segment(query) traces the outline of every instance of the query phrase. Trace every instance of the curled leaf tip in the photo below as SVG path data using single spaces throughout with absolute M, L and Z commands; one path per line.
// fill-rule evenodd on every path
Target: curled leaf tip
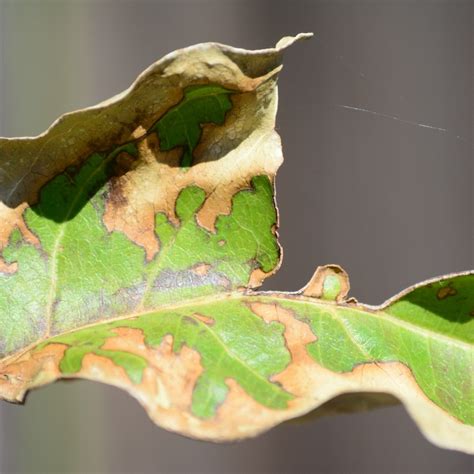
M 332 264 L 323 266 L 319 266 L 306 286 L 301 290 L 301 294 L 305 296 L 331 301 L 341 302 L 346 300 L 350 287 L 349 278 L 347 272 L 338 265 Z
M 275 47 L 277 49 L 284 49 L 290 46 L 297 41 L 302 40 L 307 40 L 312 38 L 314 34 L 311 32 L 307 33 L 300 33 L 295 36 L 286 36 L 280 39 L 277 43 Z

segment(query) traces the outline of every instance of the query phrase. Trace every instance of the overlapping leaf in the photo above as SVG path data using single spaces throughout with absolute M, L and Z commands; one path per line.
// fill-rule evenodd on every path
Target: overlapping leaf
M 21 400 L 27 390 L 66 376 L 88 378 L 122 387 L 138 399 L 158 424 L 187 435 L 212 440 L 227 440 L 252 436 L 280 422 L 305 413 L 344 393 L 388 393 L 402 401 L 425 434 L 438 445 L 469 451 L 472 445 L 474 275 L 453 275 L 415 287 L 376 309 L 347 299 L 348 276 L 336 265 L 320 268 L 306 288 L 295 294 L 259 293 L 251 291 L 279 267 L 280 253 L 276 236 L 277 220 L 273 189 L 274 177 L 282 159 L 279 138 L 274 130 L 277 79 L 283 50 L 295 40 L 287 37 L 274 49 L 251 52 L 214 44 L 197 45 L 169 55 L 146 70 L 128 91 L 102 105 L 64 116 L 39 138 L 0 140 L 0 396 L 10 401 Z

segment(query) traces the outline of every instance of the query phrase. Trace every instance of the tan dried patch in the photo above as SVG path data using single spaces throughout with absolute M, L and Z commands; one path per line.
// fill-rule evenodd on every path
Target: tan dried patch
M 457 294 L 457 290 L 448 285 L 448 286 L 441 288 L 437 293 L 437 297 L 439 300 L 443 300 L 451 296 L 455 296 Z
M 139 329 L 124 327 L 113 328 L 113 332 L 117 335 L 107 339 L 101 347 L 102 350 L 119 351 L 129 352 L 144 357 L 147 357 L 149 348 L 145 345 L 143 331 Z
M 16 272 L 18 268 L 18 264 L 16 262 L 9 264 L 7 264 L 0 256 L 0 273 L 8 274 L 12 274 Z
M 22 401 L 26 393 L 29 389 L 55 381 L 62 376 L 58 368 L 67 346 L 62 344 L 49 344 L 39 351 L 29 351 L 15 359 L 10 359 L 2 365 L 0 365 L 0 399 L 3 398 L 9 401 Z
M 145 202 L 141 204 L 141 208 L 136 210 L 129 206 L 125 194 L 121 194 L 121 198 L 108 199 L 106 206 L 103 221 L 106 227 L 109 232 L 116 231 L 124 233 L 127 237 L 138 245 L 144 248 L 147 260 L 150 262 L 159 250 L 159 243 L 154 231 L 155 214 L 153 204 L 149 202 Z M 123 193 L 123 186 L 127 179 L 126 175 L 115 179 L 120 183 L 120 192 Z
M 261 90 L 233 96 L 233 108 L 227 113 L 225 126 L 204 125 L 202 139 L 194 154 L 196 163 L 185 172 L 179 165 L 183 149 L 177 148 L 165 153 L 159 149 L 159 140 L 156 134 L 148 135 L 137 143 L 138 155 L 136 167 L 116 179 L 122 198 L 107 199 L 104 221 L 109 231 L 118 230 L 124 233 L 133 241 L 144 248 L 148 259 L 152 259 L 160 247 L 155 231 L 155 213 L 164 213 L 175 225 L 179 224 L 175 211 L 176 201 L 180 192 L 186 187 L 195 185 L 203 189 L 206 194 L 206 200 L 197 214 L 198 224 L 214 233 L 216 217 L 231 212 L 233 195 L 244 189 L 251 190 L 251 181 L 254 176 L 265 175 L 273 180 L 282 160 L 280 139 L 273 129 L 276 101 L 273 79 L 270 84 L 264 84 Z
M 336 276 L 339 280 L 341 287 L 340 291 L 336 298 L 337 303 L 345 300 L 350 290 L 350 284 L 347 272 L 338 265 L 331 264 L 318 267 L 308 283 L 301 291 L 299 292 L 305 296 L 316 298 L 323 298 L 325 279 L 329 276 Z
M 137 143 L 138 156 L 135 160 L 135 165 L 126 173 L 113 179 L 114 185 L 107 199 L 103 220 L 109 232 L 116 231 L 122 232 L 132 241 L 144 248 L 147 260 L 150 261 L 157 253 L 159 249 L 159 242 L 155 232 L 155 214 L 161 210 L 156 207 L 155 202 L 165 197 L 159 185 L 160 181 L 156 175 L 154 180 L 148 174 L 152 168 L 160 175 L 164 172 L 156 168 L 169 168 L 170 163 L 179 163 L 179 149 L 171 152 L 160 153 L 161 165 L 156 161 L 156 155 L 150 150 L 158 150 L 158 141 L 156 135 L 146 137 Z M 165 204 L 172 209 L 174 214 L 174 201 Z
M 250 307 L 252 311 L 268 323 L 275 321 L 284 325 L 284 336 L 286 345 L 291 357 L 291 362 L 283 372 L 272 377 L 272 381 L 281 383 L 288 392 L 298 396 L 306 396 L 311 389 L 311 385 L 315 383 L 309 375 L 315 364 L 314 360 L 309 356 L 306 347 L 310 343 L 315 342 L 317 338 L 306 323 L 301 322 L 294 317 L 293 313 L 276 304 L 256 303 L 251 303 Z
M 202 276 L 204 276 L 208 274 L 210 269 L 211 269 L 211 265 L 203 263 L 200 263 L 191 268 L 190 271 L 197 275 Z
M 193 318 L 197 319 L 204 323 L 205 324 L 211 326 L 214 324 L 215 324 L 215 320 L 212 318 L 199 313 L 193 313 Z
M 277 410 L 268 408 L 255 401 L 234 379 L 228 378 L 225 382 L 229 389 L 225 402 L 218 409 L 216 415 L 213 419 L 205 422 L 200 428 L 199 437 L 203 436 L 206 439 L 216 439 L 220 441 L 234 440 L 256 435 L 261 432 L 283 421 L 288 418 L 288 412 L 284 410 Z
M 260 287 L 265 279 L 273 273 L 273 272 L 267 273 L 269 272 L 265 272 L 260 268 L 256 268 L 258 269 L 253 270 L 250 276 L 249 281 L 247 286 L 251 289 L 258 288 Z
M 0 201 L 0 254 L 1 254 L 3 248 L 7 247 L 11 234 L 15 229 L 19 229 L 20 233 L 27 243 L 34 245 L 39 245 L 39 242 L 36 236 L 29 230 L 24 221 L 23 214 L 27 206 L 25 203 L 15 208 L 9 208 Z M 17 268 L 17 264 L 7 264 L 0 255 L 0 273 L 1 272 L 8 273 L 14 273 Z
M 84 357 L 82 368 L 78 376 L 111 384 L 125 389 L 142 403 L 152 419 L 168 429 L 185 433 L 188 429 L 189 421 L 192 417 L 191 412 L 192 396 L 195 385 L 203 370 L 199 353 L 186 346 L 182 347 L 179 352 L 174 352 L 172 335 L 165 336 L 161 344 L 155 348 L 151 348 L 145 344 L 142 330 L 127 328 L 119 328 L 115 330 L 117 337 L 108 338 L 102 349 L 129 352 L 145 358 L 149 365 L 144 369 L 142 382 L 138 384 L 132 383 L 123 368 L 117 366 L 108 358 L 89 354 Z
M 141 125 L 140 125 L 131 133 L 131 137 L 134 139 L 139 139 L 146 135 L 147 131 L 147 129 Z

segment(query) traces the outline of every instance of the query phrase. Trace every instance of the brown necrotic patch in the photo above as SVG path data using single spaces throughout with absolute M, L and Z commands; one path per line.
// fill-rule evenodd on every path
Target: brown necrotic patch
M 0 366 L 0 398 L 14 402 L 20 402 L 24 400 L 26 392 L 32 388 L 50 383 L 60 378 L 62 374 L 59 369 L 59 364 L 63 357 L 67 346 L 63 344 L 50 344 L 38 351 L 28 351 L 18 357 L 7 359 Z
M 15 273 L 18 269 L 18 265 L 16 262 L 9 264 L 7 264 L 0 256 L 0 273 L 7 274 L 11 274 Z
M 212 318 L 207 316 L 200 313 L 193 313 L 193 318 L 197 319 L 205 324 L 209 326 L 211 326 L 215 324 L 215 320 Z
M 307 323 L 302 322 L 295 318 L 292 312 L 283 308 L 277 304 L 271 304 L 255 302 L 250 304 L 250 309 L 267 323 L 274 322 L 278 322 L 282 324 L 284 328 L 283 334 L 285 339 L 286 346 L 291 356 L 291 362 L 284 371 L 272 377 L 272 381 L 280 383 L 284 389 L 296 396 L 304 396 L 307 392 L 307 383 L 311 383 L 311 378 L 307 378 L 308 368 L 312 368 L 315 364 L 314 360 L 310 357 L 307 351 L 306 346 L 311 343 L 315 342 L 317 338 Z
M 192 397 L 196 383 L 203 371 L 200 354 L 184 344 L 178 352 L 173 349 L 173 337 L 169 335 L 165 336 L 159 346 L 151 348 L 146 344 L 141 330 L 126 328 L 119 328 L 115 330 L 117 337 L 109 338 L 102 348 L 106 350 L 128 352 L 144 358 L 147 362 L 140 385 L 131 382 L 124 369 L 115 365 L 110 359 L 90 354 L 85 357 L 79 376 L 108 383 L 123 388 L 139 400 L 152 418 L 163 426 L 174 431 L 186 432 L 190 419 L 194 418 L 191 414 Z
M 248 282 L 247 287 L 251 289 L 259 288 L 262 284 L 265 279 L 270 276 L 276 272 L 276 268 L 270 272 L 264 272 L 261 268 L 257 268 L 253 270 L 251 274 Z
M 233 107 L 227 114 L 225 125 L 204 125 L 202 140 L 194 152 L 194 165 L 185 171 L 179 166 L 183 149 L 179 147 L 167 152 L 160 150 L 158 136 L 154 133 L 147 135 L 137 142 L 137 165 L 115 181 L 114 188 L 119 191 L 119 197 L 107 198 L 104 221 L 109 231 L 118 230 L 124 233 L 134 242 L 143 247 L 149 260 L 155 256 L 159 249 L 159 243 L 154 231 L 156 213 L 164 213 L 173 224 L 179 224 L 175 211 L 176 200 L 180 192 L 188 186 L 197 186 L 205 191 L 207 198 L 197 215 L 197 223 L 213 232 L 217 216 L 231 213 L 232 197 L 241 190 L 251 188 L 251 181 L 254 176 L 263 175 L 269 176 L 272 181 L 282 160 L 280 139 L 273 129 L 276 103 L 273 79 L 256 92 L 232 95 Z
M 212 267 L 210 264 L 202 263 L 198 263 L 190 269 L 192 272 L 199 276 L 203 276 L 207 275 Z
M 8 245 L 12 232 L 16 229 L 20 230 L 21 235 L 26 242 L 32 245 L 39 246 L 39 239 L 33 234 L 27 226 L 23 218 L 23 214 L 28 205 L 25 203 L 15 208 L 9 208 L 0 202 L 0 272 L 7 273 L 14 273 L 17 269 L 17 263 L 7 264 L 2 257 L 2 249 Z
M 127 173 L 128 173 L 137 166 L 137 162 L 136 157 L 127 152 L 123 151 L 118 154 L 115 158 L 112 167 L 112 175 L 109 181 L 109 186 L 107 198 L 116 208 L 124 208 L 128 203 L 123 187 L 127 179 Z
M 167 188 L 171 188 L 173 176 L 166 175 L 165 169 L 169 167 L 167 163 L 175 161 L 179 163 L 179 150 L 173 150 L 169 152 L 159 152 L 156 135 L 144 137 L 137 144 L 138 155 L 134 157 L 133 166 L 126 173 L 112 179 L 111 187 L 106 202 L 103 220 L 109 232 L 119 231 L 125 234 L 130 240 L 144 248 L 147 260 L 152 260 L 159 250 L 159 242 L 155 232 L 155 214 L 164 211 L 158 206 L 158 202 L 167 207 L 166 211 L 169 216 L 171 212 L 175 220 L 174 211 L 174 202 L 169 201 L 162 191 L 162 186 L 167 182 Z M 161 165 L 157 164 L 156 157 L 158 153 L 162 161 Z M 160 177 L 167 177 L 166 181 Z
M 451 296 L 453 296 L 457 295 L 457 290 L 451 286 L 449 285 L 438 290 L 437 295 L 436 295 L 439 300 L 443 300 Z

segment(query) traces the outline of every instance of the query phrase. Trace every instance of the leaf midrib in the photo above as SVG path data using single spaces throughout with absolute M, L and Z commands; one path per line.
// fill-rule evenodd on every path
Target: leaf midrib
M 8 364 L 20 357 L 40 344 L 46 342 L 49 338 L 58 337 L 88 328 L 119 321 L 132 319 L 147 315 L 164 311 L 170 311 L 187 307 L 205 305 L 227 300 L 259 300 L 264 302 L 270 300 L 274 303 L 275 299 L 303 305 L 308 304 L 327 309 L 331 312 L 338 308 L 352 311 L 358 313 L 363 317 L 378 318 L 382 318 L 394 326 L 400 327 L 429 339 L 444 339 L 448 344 L 457 345 L 460 349 L 472 351 L 474 346 L 461 340 L 455 338 L 451 339 L 443 335 L 395 318 L 380 310 L 375 307 L 371 310 L 364 310 L 360 308 L 350 307 L 346 305 L 339 305 L 321 300 L 309 298 L 298 294 L 286 293 L 260 292 L 246 293 L 237 291 L 233 292 L 217 293 L 211 296 L 205 296 L 189 299 L 183 302 L 159 306 L 160 307 L 154 309 L 99 321 L 72 329 L 49 337 L 39 339 L 21 350 L 0 360 L 1 365 Z
M 341 309 L 345 311 L 351 311 L 356 312 L 364 316 L 379 320 L 382 319 L 395 326 L 397 326 L 407 330 L 412 333 L 417 333 L 427 338 L 436 339 L 442 339 L 451 344 L 456 344 L 472 350 L 474 346 L 456 337 L 448 337 L 442 333 L 434 331 L 424 327 L 415 325 L 402 319 L 398 319 L 391 315 L 383 311 L 384 305 L 363 309 L 346 305 L 335 305 L 334 303 L 326 302 L 319 300 L 316 303 L 310 300 L 306 297 L 299 297 L 294 299 L 288 298 L 289 301 L 321 305 L 329 309 L 330 312 L 333 312 L 335 308 Z M 274 293 L 272 296 L 281 299 L 285 299 Z

